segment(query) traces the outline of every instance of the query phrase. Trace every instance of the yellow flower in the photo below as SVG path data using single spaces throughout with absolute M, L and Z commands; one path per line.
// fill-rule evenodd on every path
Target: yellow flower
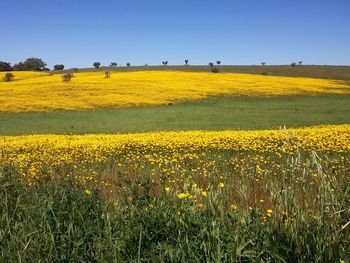
M 230 207 L 231 209 L 236 210 L 237 209 L 237 205 L 235 204 L 231 204 Z
M 84 194 L 91 195 L 91 191 L 87 189 L 86 188 L 84 192 L 86 193 Z
M 197 205 L 199 208 L 203 208 L 203 203 L 202 205 L 201 203 Z
M 165 187 L 165 191 L 167 192 L 171 191 L 171 188 L 169 187 Z
M 220 182 L 219 185 L 220 188 L 222 188 L 226 185 L 222 182 Z
M 189 193 L 180 193 L 176 196 L 180 199 L 182 199 L 187 198 L 191 196 Z
M 206 191 L 202 191 L 201 194 L 202 196 L 207 197 L 207 192 Z
M 268 209 L 267 212 L 268 213 L 272 214 L 273 212 L 273 210 L 272 209 Z

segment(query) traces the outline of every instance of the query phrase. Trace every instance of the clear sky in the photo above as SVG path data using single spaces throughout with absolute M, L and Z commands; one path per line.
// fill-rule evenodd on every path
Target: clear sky
M 0 0 L 0 60 L 15 63 L 30 57 L 40 57 L 51 67 L 55 64 L 64 64 L 66 68 L 77 67 L 91 67 L 93 62 L 98 61 L 105 65 L 115 62 L 122 64 L 129 62 L 133 65 L 159 65 L 164 60 L 168 60 L 170 64 L 184 64 L 184 59 L 189 59 L 191 64 L 207 64 L 211 61 L 221 60 L 223 64 L 260 64 L 263 60 L 268 64 L 286 64 L 301 60 L 306 64 L 319 64 L 350 65 L 350 0 L 166 0 L 80 0 Z

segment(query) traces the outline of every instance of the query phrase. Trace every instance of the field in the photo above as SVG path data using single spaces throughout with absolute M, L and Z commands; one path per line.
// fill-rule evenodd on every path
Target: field
M 350 123 L 350 86 L 346 77 L 336 78 L 317 69 L 318 78 L 311 78 L 307 69 L 297 77 L 256 75 L 231 73 L 186 72 L 186 66 L 183 71 L 150 71 L 112 72 L 111 77 L 105 80 L 103 71 L 75 73 L 71 82 L 63 83 L 59 74 L 15 72 L 15 81 L 6 83 L 0 81 L 0 191 L 1 199 L 0 262 L 266 262 L 348 262 L 350 258 Z

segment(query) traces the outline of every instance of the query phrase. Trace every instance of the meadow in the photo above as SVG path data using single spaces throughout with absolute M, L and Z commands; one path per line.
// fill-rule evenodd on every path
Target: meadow
M 350 154 L 349 86 L 344 80 L 223 73 L 143 71 L 112 73 L 111 78 L 105 79 L 103 72 L 76 73 L 70 83 L 63 83 L 60 75 L 55 74 L 23 72 L 10 83 L 0 83 L 1 112 L 0 117 L 0 193 L 1 197 L 0 234 L 0 262 L 348 262 L 350 258 Z

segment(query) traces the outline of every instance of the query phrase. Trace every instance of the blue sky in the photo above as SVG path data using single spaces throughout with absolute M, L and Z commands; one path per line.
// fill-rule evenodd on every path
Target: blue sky
M 190 60 L 190 64 L 207 64 L 211 61 L 221 60 L 223 64 L 260 64 L 263 60 L 268 64 L 286 64 L 301 60 L 306 64 L 319 64 L 350 65 L 350 0 L 344 0 L 213 0 L 124 0 L 104 1 L 44 0 L 26 1 L 22 0 L 0 1 L 1 18 L 0 23 L 0 60 L 15 63 L 23 60 L 28 57 L 40 57 L 51 67 L 55 64 L 64 64 L 66 68 L 77 67 L 90 67 L 94 61 L 100 61 L 104 66 L 114 61 L 121 65 L 129 62 L 133 65 L 159 65 L 164 60 L 168 60 L 170 64 L 183 64 L 186 58 Z

